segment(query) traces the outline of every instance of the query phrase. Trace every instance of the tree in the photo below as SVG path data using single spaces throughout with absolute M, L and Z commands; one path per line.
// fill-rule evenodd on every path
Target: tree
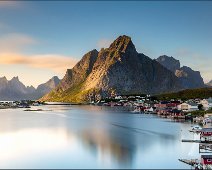
M 203 105 L 201 104 L 199 104 L 198 107 L 199 110 L 203 110 Z

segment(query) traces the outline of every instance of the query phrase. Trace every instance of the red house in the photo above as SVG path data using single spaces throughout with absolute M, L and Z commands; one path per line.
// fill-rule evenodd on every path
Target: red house
M 208 142 L 212 142 L 212 128 L 203 128 L 200 132 L 200 140 L 203 141 Z
M 205 169 L 209 167 L 210 166 L 212 166 L 212 155 L 201 155 L 201 162 L 203 166 L 203 169 Z

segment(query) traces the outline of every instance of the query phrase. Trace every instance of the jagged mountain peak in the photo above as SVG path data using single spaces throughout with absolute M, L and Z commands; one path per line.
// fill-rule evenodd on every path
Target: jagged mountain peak
M 19 77 L 17 76 L 16 76 L 12 78 L 11 81 L 19 81 Z
M 8 81 L 6 77 L 4 76 L 2 77 L 0 77 L 0 80 L 3 81 L 7 82 Z
M 59 82 L 60 80 L 57 76 L 53 76 L 50 80 L 49 78 L 49 81 Z
M 131 37 L 125 35 L 121 35 L 123 36 L 119 36 L 110 46 L 109 49 L 114 49 L 118 51 L 124 52 L 125 53 L 131 51 L 136 51 L 136 49 L 131 39 Z
M 171 71 L 174 72 L 178 69 L 180 68 L 180 61 L 171 56 L 171 57 L 166 55 L 162 55 L 160 56 L 155 60 L 165 67 Z

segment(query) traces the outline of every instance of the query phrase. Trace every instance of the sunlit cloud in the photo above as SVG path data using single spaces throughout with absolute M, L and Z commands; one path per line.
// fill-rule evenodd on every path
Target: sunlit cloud
M 108 48 L 109 46 L 112 42 L 112 40 L 108 39 L 102 39 L 97 42 L 97 47 L 100 48 Z
M 53 76 L 57 75 L 61 78 L 65 75 L 66 70 L 71 68 L 77 63 L 77 59 L 71 56 L 62 55 L 58 54 L 51 53 L 43 54 L 26 54 L 25 51 L 27 49 L 38 44 L 43 43 L 28 35 L 16 33 L 3 34 L 5 35 L 0 36 L 0 62 L 1 68 L 0 72 L 1 76 L 6 76 L 7 78 L 11 78 L 15 76 L 19 76 L 22 82 L 26 85 L 31 85 L 36 86 L 44 82 Z M 37 78 L 35 79 L 31 79 L 32 76 Z
M 20 7 L 21 6 L 21 2 L 15 1 L 8 1 L 4 0 L 6 1 L 0 1 L 0 8 L 13 8 Z
M 48 54 L 32 55 L 31 56 L 15 53 L 0 53 L 0 64 L 11 65 L 11 64 L 16 65 L 26 65 L 30 67 L 37 68 L 47 69 L 50 70 L 60 73 L 65 73 L 65 70 L 68 68 L 72 68 L 77 62 L 77 60 L 72 57 L 68 56 L 52 54 Z
M 0 36 L 0 50 L 1 54 L 3 52 L 10 52 L 19 51 L 23 49 L 24 48 L 29 45 L 36 44 L 37 42 L 36 40 L 29 36 L 24 34 L 12 33 L 7 34 L 2 36 Z

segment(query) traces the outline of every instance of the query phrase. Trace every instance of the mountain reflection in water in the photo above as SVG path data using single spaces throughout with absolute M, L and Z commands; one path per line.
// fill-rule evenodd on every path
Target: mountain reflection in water
M 24 112 L 23 109 L 16 109 L 0 110 L 0 168 L 188 168 L 190 167 L 179 162 L 178 158 L 191 156 L 196 158 L 199 156 L 198 151 L 192 148 L 198 148 L 181 142 L 181 137 L 190 135 L 186 130 L 191 127 L 189 124 L 175 123 L 162 119 L 152 115 L 145 115 L 133 114 L 128 111 L 121 108 L 115 108 L 92 106 L 41 106 L 40 108 L 53 111 Z M 152 165 L 152 154 L 156 159 Z M 192 152 L 192 155 L 187 154 Z

